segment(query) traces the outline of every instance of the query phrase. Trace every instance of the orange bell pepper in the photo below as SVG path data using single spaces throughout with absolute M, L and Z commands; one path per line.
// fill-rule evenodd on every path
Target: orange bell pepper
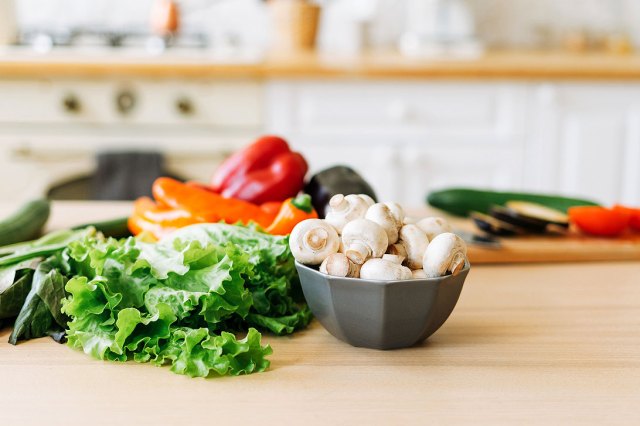
M 153 195 L 157 202 L 170 207 L 187 211 L 199 222 L 216 222 L 223 221 L 227 223 L 234 223 L 239 222 L 247 224 L 253 221 L 264 228 L 268 227 L 275 216 L 267 212 L 256 205 L 245 201 L 229 198 L 225 198 L 213 192 L 191 185 L 187 185 L 171 178 L 162 177 L 155 181 L 152 188 Z
M 153 186 L 153 192 L 157 202 L 147 197 L 139 198 L 134 204 L 134 211 L 128 222 L 131 231 L 135 236 L 145 231 L 158 239 L 182 227 L 196 223 L 217 222 L 235 223 L 240 222 L 244 224 L 255 222 L 269 233 L 276 235 L 288 235 L 301 220 L 319 217 L 311 204 L 311 196 L 303 195 L 289 199 L 282 203 L 266 203 L 259 206 L 240 200 L 226 198 L 192 184 L 184 184 L 169 178 L 158 178 Z
M 294 198 L 289 198 L 283 203 L 281 203 L 281 207 L 277 216 L 268 228 L 266 228 L 266 232 L 275 235 L 286 235 L 290 234 L 295 226 L 301 221 L 312 218 L 318 218 L 318 214 L 313 208 L 311 204 L 311 197 L 305 194 Z
M 164 206 L 160 206 L 148 197 L 142 197 L 135 201 L 134 206 L 134 211 L 128 222 L 129 229 L 135 236 L 144 231 L 148 232 L 158 239 L 172 231 L 199 222 L 188 212 L 181 209 L 175 209 Z

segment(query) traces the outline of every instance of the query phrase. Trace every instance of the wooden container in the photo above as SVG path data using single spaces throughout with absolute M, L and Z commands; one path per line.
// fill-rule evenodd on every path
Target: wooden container
M 320 7 L 316 4 L 306 0 L 269 0 L 269 6 L 272 12 L 273 30 L 272 49 L 278 52 L 292 52 L 310 50 L 314 49 L 320 13 Z

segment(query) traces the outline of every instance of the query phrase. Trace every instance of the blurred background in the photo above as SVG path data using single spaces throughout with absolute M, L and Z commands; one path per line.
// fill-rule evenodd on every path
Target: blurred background
M 539 191 L 640 205 L 640 61 L 635 54 L 640 45 L 640 2 L 632 0 L 307 0 L 91 0 L 0 0 L 0 196 L 17 201 L 44 193 L 59 199 L 130 199 L 147 191 L 154 176 L 165 175 L 207 181 L 218 163 L 235 150 L 267 132 L 282 135 L 308 158 L 312 172 L 334 164 L 349 164 L 367 178 L 383 198 L 420 206 L 429 190 L 453 186 Z

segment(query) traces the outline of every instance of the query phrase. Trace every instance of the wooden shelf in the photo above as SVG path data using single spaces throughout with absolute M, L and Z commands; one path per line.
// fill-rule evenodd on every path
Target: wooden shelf
M 353 57 L 329 57 L 310 52 L 291 55 L 270 55 L 254 62 L 217 61 L 204 54 L 182 55 L 178 56 L 170 53 L 158 57 L 127 56 L 115 53 L 111 54 L 85 56 L 68 54 L 38 55 L 26 52 L 4 52 L 0 57 L 0 78 L 94 77 L 127 76 L 158 78 L 242 78 L 265 79 L 272 78 L 357 79 L 500 79 L 535 80 L 554 79 L 587 80 L 640 80 L 640 55 L 610 55 L 601 53 L 575 54 L 560 52 L 490 52 L 480 58 L 468 60 L 436 59 L 412 59 L 393 52 L 372 52 Z

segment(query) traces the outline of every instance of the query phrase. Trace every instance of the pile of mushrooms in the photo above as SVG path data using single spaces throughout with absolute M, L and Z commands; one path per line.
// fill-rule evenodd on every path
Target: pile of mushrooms
M 428 217 L 419 220 L 405 216 L 403 208 L 397 203 L 375 203 L 368 195 L 358 194 L 345 195 L 339 194 L 331 198 L 325 219 L 310 219 L 300 222 L 292 231 L 289 242 L 292 253 L 298 262 L 312 266 L 320 265 L 320 271 L 331 276 L 383 280 L 402 280 L 439 277 L 460 272 L 466 264 L 466 245 L 462 239 L 453 233 L 446 220 L 436 217 Z

